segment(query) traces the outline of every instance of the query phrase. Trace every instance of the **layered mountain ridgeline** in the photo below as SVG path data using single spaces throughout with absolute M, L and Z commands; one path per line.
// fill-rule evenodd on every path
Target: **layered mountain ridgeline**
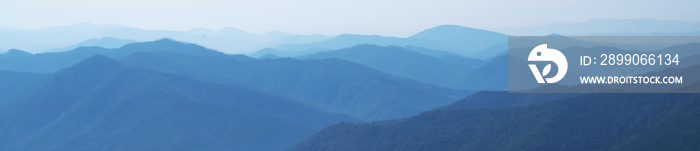
M 326 36 L 316 35 L 295 35 L 274 31 L 263 34 L 256 34 L 250 33 L 230 27 L 226 27 L 218 30 L 213 30 L 202 28 L 197 28 L 187 31 L 153 30 L 147 30 L 112 24 L 97 25 L 95 24 L 84 23 L 65 26 L 59 26 L 34 29 L 0 28 L 0 39 L 4 39 L 0 44 L 0 50 L 7 50 L 12 48 L 25 50 L 35 53 L 52 52 L 64 50 L 62 49 L 89 39 L 105 37 L 112 37 L 120 39 L 129 39 L 137 41 L 151 41 L 166 37 L 178 40 L 201 44 L 207 47 L 230 53 L 240 53 L 251 52 L 260 48 L 271 47 L 284 44 L 303 43 L 314 42 L 322 40 Z
M 137 52 L 158 52 L 163 51 L 174 52 L 198 56 L 225 56 L 235 58 L 248 58 L 241 55 L 234 55 L 228 56 L 218 51 L 206 48 L 198 45 L 179 42 L 168 39 L 162 39 L 156 41 L 137 43 L 128 44 L 116 49 L 110 49 L 99 47 L 81 47 L 65 52 L 32 54 L 17 50 L 12 50 L 4 54 L 0 54 L 0 70 L 9 70 L 27 72 L 47 73 L 56 71 L 63 68 L 73 65 L 91 56 L 98 54 L 104 55 L 113 58 L 121 58 Z
M 325 40 L 311 43 L 291 44 L 282 45 L 273 48 L 278 51 L 265 50 L 254 54 L 254 56 L 261 56 L 270 53 L 280 56 L 287 57 L 294 57 L 317 52 L 331 50 L 346 48 L 361 44 L 368 44 L 382 46 L 399 46 L 403 47 L 412 46 L 438 50 L 449 52 L 479 59 L 489 58 L 499 53 L 482 53 L 484 49 L 507 43 L 507 35 L 489 31 L 453 25 L 442 25 L 425 30 L 407 38 L 389 37 L 374 35 L 360 35 L 344 34 Z M 503 49 L 498 52 L 504 52 L 507 50 Z
M 412 48 L 423 52 L 423 54 L 407 48 L 393 46 L 385 47 L 373 45 L 360 45 L 349 48 L 316 53 L 299 57 L 303 59 L 323 59 L 334 58 L 346 60 L 363 65 L 398 76 L 419 80 L 419 81 L 444 86 L 450 85 L 452 81 L 460 76 L 465 74 L 469 71 L 482 65 L 484 61 L 458 56 L 460 55 L 450 55 L 446 53 L 439 54 L 435 51 L 428 50 L 414 47 Z M 424 55 L 424 53 L 433 55 Z
M 72 50 L 79 47 L 93 47 L 114 48 L 118 48 L 127 44 L 134 43 L 138 42 L 133 40 L 127 39 L 121 39 L 110 37 L 103 37 L 101 38 L 95 38 L 86 40 L 77 44 L 76 44 L 62 48 L 53 49 L 45 51 L 46 52 L 60 52 Z
M 481 53 L 484 49 L 507 43 L 507 35 L 495 32 L 485 30 L 477 29 L 454 25 L 443 25 L 431 28 L 418 33 L 410 37 L 413 39 L 423 39 L 439 43 L 447 46 L 448 49 L 443 49 L 446 51 L 460 54 L 466 56 L 483 59 L 491 57 L 493 56 L 491 54 Z M 442 48 L 437 50 L 443 50 Z M 506 49 L 500 50 L 505 51 Z
M 469 91 L 455 90 L 422 83 L 412 80 L 397 77 L 360 65 L 337 59 L 323 60 L 300 60 L 288 58 L 278 59 L 243 60 L 239 59 L 222 57 L 193 56 L 176 53 L 157 52 L 153 53 L 138 53 L 120 60 L 123 64 L 136 67 L 150 69 L 162 72 L 171 73 L 219 83 L 228 83 L 257 88 L 262 90 L 295 98 L 328 110 L 347 114 L 365 120 L 379 120 L 394 119 L 414 115 L 426 110 L 445 105 L 469 94 Z
M 350 122 L 357 120 L 349 116 L 334 113 L 306 104 L 268 93 L 232 85 L 226 85 L 202 81 L 170 74 L 122 66 L 112 59 L 98 55 L 87 59 L 69 68 L 58 71 L 23 93 L 0 106 L 0 150 L 280 150 L 330 124 L 343 121 Z
M 419 115 L 405 119 L 364 124 L 352 124 L 348 123 L 338 124 L 328 127 L 302 142 L 289 149 L 292 150 L 641 150 L 700 150 L 700 130 L 698 130 L 700 113 L 700 95 L 694 94 L 589 94 L 571 97 L 553 96 L 549 94 L 536 94 L 523 97 L 528 100 L 559 100 L 557 101 L 546 101 L 525 106 L 516 105 L 508 102 L 516 102 L 524 94 L 514 94 L 502 92 L 500 97 L 468 97 L 448 107 L 425 112 Z M 475 109 L 472 102 L 485 102 L 485 100 L 498 106 Z M 480 92 L 475 95 L 493 96 L 492 92 Z M 504 107 L 503 104 L 509 104 L 516 107 Z M 472 104 L 466 106 L 460 104 Z M 507 97 L 513 95 L 518 97 Z
M 484 90 L 506 90 L 508 85 L 508 79 L 507 75 L 508 71 L 508 55 L 502 55 L 496 57 L 480 66 L 465 73 L 460 75 L 451 81 L 448 86 L 450 87 L 463 89 Z
M 131 57 L 123 59 L 123 63 L 132 66 L 187 76 L 191 78 L 215 82 L 240 85 L 268 92 L 289 96 L 330 110 L 349 114 L 364 120 L 378 120 L 399 118 L 417 114 L 423 111 L 448 104 L 469 94 L 469 91 L 454 90 L 421 83 L 417 81 L 395 77 L 366 67 L 345 61 L 335 60 L 304 61 L 292 59 L 260 60 L 240 55 L 229 55 L 193 44 L 188 44 L 166 39 L 155 41 L 129 44 L 116 49 L 109 49 L 98 47 L 81 47 L 70 51 L 55 53 L 30 54 L 15 50 L 0 56 L 0 68 L 20 71 L 51 72 L 71 65 L 91 55 L 100 54 L 113 58 L 118 58 L 137 53 Z
M 150 30 L 140 29 L 117 25 L 76 24 L 67 26 L 51 27 L 36 29 L 22 29 L 4 28 L 0 29 L 0 38 L 7 39 L 0 42 L 0 50 L 20 49 L 35 53 L 63 51 L 87 39 L 106 37 L 113 37 L 119 39 L 128 39 L 138 41 L 150 41 L 166 37 L 177 40 L 195 43 L 227 53 L 250 53 L 265 48 L 275 48 L 287 55 L 278 54 L 274 55 L 286 57 L 299 55 L 326 50 L 345 48 L 360 44 L 372 44 L 384 46 L 394 45 L 401 46 L 411 45 L 433 49 L 447 51 L 469 56 L 488 47 L 506 42 L 506 35 L 489 31 L 453 25 L 442 25 L 425 30 L 407 38 L 389 37 L 373 35 L 357 35 L 345 34 L 333 37 L 322 35 L 297 35 L 275 31 L 264 34 L 254 34 L 230 27 L 226 27 L 218 30 L 212 30 L 198 27 L 188 31 Z M 254 56 L 261 56 L 266 54 L 255 54 Z M 476 55 L 482 57 L 485 55 Z
M 700 95 L 693 93 L 683 94 L 683 92 L 694 92 L 700 89 L 700 81 L 691 79 L 685 81 L 682 87 L 673 89 L 670 87 L 660 93 L 616 94 L 612 93 L 594 94 L 561 94 L 517 93 L 482 91 L 471 95 L 450 105 L 422 113 L 417 116 L 398 120 L 360 124 L 337 124 L 329 127 L 291 148 L 291 150 L 638 150 L 642 149 L 663 150 L 700 150 L 700 130 L 697 130 L 700 113 Z M 682 75 L 688 77 L 697 77 L 699 65 L 678 69 L 667 69 L 657 73 L 664 75 Z M 555 91 L 568 92 L 572 89 L 584 89 L 603 90 L 599 88 L 580 86 L 571 87 L 556 85 L 548 85 L 528 92 L 537 92 L 541 89 L 550 89 L 549 93 Z

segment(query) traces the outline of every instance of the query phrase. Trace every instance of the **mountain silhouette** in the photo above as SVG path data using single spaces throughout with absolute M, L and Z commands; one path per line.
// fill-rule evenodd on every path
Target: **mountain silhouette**
M 483 49 L 493 46 L 507 43 L 507 35 L 495 32 L 477 29 L 454 25 L 441 25 L 422 31 L 408 38 L 413 39 L 423 39 L 428 40 L 446 45 L 449 49 L 445 49 L 445 51 L 461 54 L 466 56 L 475 57 L 472 55 Z
M 248 58 L 241 55 L 226 55 L 218 51 L 210 49 L 197 45 L 180 42 L 169 39 L 161 39 L 155 41 L 134 43 L 128 44 L 116 49 L 110 49 L 99 47 L 80 47 L 66 52 L 42 53 L 31 55 L 27 55 L 27 53 L 16 53 L 21 55 L 13 55 L 18 50 L 11 50 L 14 51 L 10 53 L 0 54 L 0 70 L 9 70 L 25 72 L 47 73 L 56 71 L 63 68 L 73 65 L 91 56 L 98 54 L 118 59 L 127 56 L 136 52 L 154 52 L 167 51 L 200 56 L 215 56 L 244 58 Z
M 118 48 L 124 45 L 137 42 L 137 41 L 126 39 L 121 39 L 110 37 L 103 37 L 98 39 L 96 38 L 86 40 L 77 44 L 72 45 L 64 48 L 48 50 L 44 52 L 60 52 L 72 50 L 79 47 L 89 47 L 93 46 L 107 48 Z
M 485 48 L 506 43 L 507 41 L 507 36 L 499 33 L 476 29 L 453 25 L 444 25 L 425 30 L 407 38 L 387 37 L 376 35 L 363 35 L 343 34 L 324 41 L 304 44 L 293 44 L 281 45 L 274 48 L 282 51 L 291 52 L 300 52 L 294 55 L 304 55 L 301 52 L 312 53 L 329 50 L 346 48 L 362 44 L 368 44 L 382 46 L 413 46 L 449 52 L 459 54 L 468 57 L 473 57 L 472 54 L 476 53 Z M 485 59 L 483 58 L 475 58 L 478 59 Z
M 334 58 L 346 60 L 373 68 L 382 71 L 398 76 L 418 80 L 422 82 L 434 84 L 442 86 L 449 86 L 454 79 L 483 64 L 480 60 L 457 56 L 444 56 L 436 57 L 424 55 L 409 49 L 393 46 L 385 47 L 373 45 L 360 45 L 349 48 L 316 53 L 298 57 L 304 59 L 323 59 Z
M 432 110 L 413 117 L 399 120 L 358 124 L 344 123 L 331 126 L 317 133 L 291 148 L 290 150 L 640 150 L 652 149 L 657 150 L 697 150 L 700 146 L 696 142 L 700 140 L 700 132 L 695 127 L 698 122 L 700 105 L 697 101 L 700 97 L 696 94 L 588 94 L 559 100 L 539 102 L 531 105 L 489 109 L 450 107 Z M 521 98 L 511 97 L 488 97 L 483 99 L 493 102 L 516 102 Z M 473 101 L 474 97 L 468 97 L 454 104 L 461 104 L 465 101 Z M 529 96 L 550 97 L 549 94 L 536 94 Z M 499 95 L 522 95 L 503 92 Z
M 32 54 L 28 52 L 16 49 L 11 49 L 2 54 L 0 54 L 0 57 L 16 57 L 31 56 Z
M 300 60 L 288 58 L 252 60 L 241 60 L 229 58 L 217 57 L 193 56 L 168 52 L 159 52 L 157 53 L 137 53 L 121 60 L 123 64 L 135 67 L 150 69 L 163 72 L 181 75 L 197 79 L 221 83 L 230 83 L 259 89 L 295 98 L 328 110 L 347 114 L 365 120 L 395 119 L 417 114 L 425 110 L 448 104 L 457 99 L 467 95 L 470 91 L 463 91 L 446 88 L 397 77 L 360 65 L 338 59 L 322 60 Z
M 216 84 L 149 70 L 126 67 L 107 57 L 96 55 L 66 69 L 60 70 L 25 92 L 0 107 L 0 147 L 5 150 L 182 150 L 279 150 L 329 124 L 341 121 L 356 121 L 351 117 L 322 110 L 306 104 L 286 99 L 272 94 L 231 85 Z

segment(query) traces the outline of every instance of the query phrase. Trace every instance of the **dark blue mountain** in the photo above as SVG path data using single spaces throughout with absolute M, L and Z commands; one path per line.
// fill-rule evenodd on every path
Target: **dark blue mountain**
M 518 106 L 525 106 L 542 102 L 549 101 L 554 101 L 566 99 L 578 96 L 581 94 L 569 93 L 555 93 L 551 94 L 543 93 L 511 93 L 503 91 L 480 91 L 464 98 L 454 103 L 441 108 L 444 109 L 469 109 L 473 110 L 486 109 L 499 109 Z
M 331 111 L 348 114 L 363 120 L 371 120 L 394 119 L 417 114 L 423 111 L 448 104 L 470 93 L 466 91 L 461 91 L 422 83 L 412 80 L 397 77 L 360 65 L 338 59 L 320 60 L 300 60 L 288 58 L 275 59 L 243 60 L 221 57 L 194 56 L 168 52 L 159 52 L 155 53 L 138 53 L 120 60 L 123 64 L 135 67 L 151 69 L 157 71 L 187 76 L 192 78 L 222 83 L 242 85 L 292 97 Z
M 560 97 L 560 101 L 546 101 L 526 106 L 477 108 L 460 106 L 443 108 L 425 112 L 417 116 L 399 120 L 359 124 L 343 123 L 328 127 L 289 149 L 292 150 L 649 150 L 699 150 L 700 132 L 697 127 L 700 122 L 700 95 L 694 94 L 590 94 L 573 97 L 549 96 L 549 94 L 526 94 L 525 100 L 546 100 Z M 454 105 L 465 104 L 481 98 L 498 104 L 519 101 L 524 94 L 500 93 L 506 97 L 467 97 Z
M 268 93 L 232 85 L 225 85 L 201 81 L 165 73 L 126 67 L 107 57 L 98 55 L 89 58 L 69 68 L 60 70 L 19 96 L 0 105 L 0 150 L 280 150 L 323 127 L 332 123 L 356 120 L 348 116 L 333 113 Z
M 373 45 L 360 45 L 349 48 L 316 53 L 299 57 L 303 59 L 323 59 L 334 58 L 346 60 L 363 65 L 398 76 L 417 80 L 422 82 L 434 84 L 442 86 L 451 86 L 451 82 L 460 76 L 483 64 L 484 63 L 480 60 L 457 56 L 430 56 L 419 53 L 409 49 L 393 46 L 385 47 Z

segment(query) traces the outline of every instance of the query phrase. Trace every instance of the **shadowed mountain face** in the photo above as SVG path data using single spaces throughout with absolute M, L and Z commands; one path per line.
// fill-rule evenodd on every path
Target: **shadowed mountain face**
M 329 110 L 347 114 L 365 120 L 371 120 L 394 119 L 417 114 L 425 110 L 448 104 L 460 97 L 466 96 L 469 92 L 459 91 L 422 83 L 412 80 L 395 77 L 363 66 L 340 60 L 307 60 L 285 59 L 268 59 L 243 61 L 235 59 L 219 57 L 201 57 L 162 52 L 160 53 L 138 53 L 120 60 L 126 65 L 186 76 L 193 78 L 222 83 L 231 83 L 253 87 L 273 93 L 286 95 Z
M 616 94 L 612 93 L 582 94 L 558 94 L 516 93 L 480 91 L 448 106 L 421 113 L 416 116 L 398 120 L 358 124 L 341 123 L 328 127 L 294 146 L 290 150 L 648 150 L 699 150 L 700 132 L 697 128 L 700 123 L 700 95 L 692 93 L 658 93 Z M 686 68 L 660 71 L 665 73 L 695 77 L 698 66 L 692 66 Z M 691 80 L 687 86 L 670 92 L 683 92 L 700 89 L 698 81 Z M 550 88 L 566 91 L 562 89 L 581 89 L 586 87 L 566 87 L 550 85 Z
M 425 112 L 417 116 L 399 120 L 361 124 L 338 124 L 328 127 L 290 149 L 293 150 L 640 150 L 695 150 L 699 149 L 700 133 L 697 129 L 700 110 L 699 96 L 695 94 L 589 94 L 577 97 L 556 99 L 562 101 L 548 101 L 521 107 L 496 108 L 487 110 L 461 106 L 444 108 Z M 490 104 L 510 104 L 512 97 L 489 97 Z M 470 104 L 466 102 L 478 102 L 479 97 L 468 97 L 454 104 Z M 530 98 L 539 96 L 543 101 L 553 97 L 546 94 L 528 94 Z M 504 93 L 500 95 L 523 95 Z M 480 95 L 485 92 L 480 92 L 474 95 Z
M 55 73 L 18 97 L 7 101 L 0 109 L 0 150 L 280 150 L 305 137 L 328 124 L 344 121 L 355 121 L 352 117 L 327 112 L 308 105 L 289 100 L 272 94 L 229 85 L 216 84 L 148 70 L 125 67 L 104 56 L 93 56 L 78 64 Z
M 0 73 L 0 103 L 16 95 L 32 85 L 48 76 L 48 74 L 29 73 L 1 70 Z
M 392 46 L 388 47 L 384 47 L 373 45 L 359 45 L 354 47 L 332 51 L 322 52 L 312 54 L 299 57 L 305 59 L 323 59 L 334 58 L 346 60 L 373 68 L 382 71 L 398 76 L 404 77 L 442 86 L 448 86 L 456 78 L 481 65 L 482 61 L 480 60 L 457 56 L 431 56 L 422 54 L 406 48 Z
M 451 87 L 465 89 L 495 90 L 506 90 L 508 85 L 508 79 L 507 75 L 508 55 L 501 55 L 487 62 L 482 65 L 459 76 L 449 83 Z

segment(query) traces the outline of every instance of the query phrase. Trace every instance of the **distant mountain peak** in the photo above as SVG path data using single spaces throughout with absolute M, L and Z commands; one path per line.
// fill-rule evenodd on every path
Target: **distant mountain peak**
M 182 43 L 184 42 L 177 41 L 167 37 L 166 37 L 153 41 L 156 42 L 175 42 Z
M 131 47 L 143 45 L 159 45 L 163 46 L 174 45 L 181 45 L 188 44 L 183 42 L 177 41 L 167 37 L 166 37 L 153 41 L 140 42 L 127 44 L 122 47 Z
M 179 41 L 172 39 L 168 37 L 165 37 L 154 41 L 150 41 L 133 43 L 125 45 L 123 46 L 127 46 L 142 45 L 155 44 L 164 46 L 173 45 L 181 45 L 190 44 L 188 43 Z
M 5 56 L 23 56 L 32 55 L 31 53 L 24 51 L 16 49 L 11 49 L 4 53 Z
M 98 54 L 90 57 L 64 70 L 73 71 L 87 72 L 88 71 L 97 73 L 112 70 L 116 68 L 120 67 L 120 64 L 115 60 L 105 56 Z
M 184 42 L 177 41 L 169 38 L 164 38 L 154 41 L 133 43 L 125 45 L 118 50 L 123 52 L 123 57 L 127 56 L 130 53 L 141 51 L 146 52 L 171 52 L 187 54 L 191 55 L 204 56 L 218 56 L 216 57 L 227 56 L 224 53 L 214 50 L 195 44 Z M 109 57 L 114 57 L 113 55 Z
M 215 31 L 226 35 L 248 36 L 258 36 L 256 35 L 242 30 L 232 27 L 225 27 Z
M 467 27 L 456 25 L 440 25 L 420 32 L 410 37 L 413 38 L 422 38 L 435 36 L 436 34 L 441 35 L 463 34 L 468 34 L 462 36 L 468 36 L 471 34 L 487 34 L 485 33 L 493 34 L 504 35 L 499 33 L 486 30 Z
M 448 24 L 444 25 L 439 25 L 432 28 L 430 29 L 449 29 L 447 28 L 452 29 L 464 29 L 475 30 L 479 30 L 481 29 L 477 29 L 463 26 L 457 25 Z

